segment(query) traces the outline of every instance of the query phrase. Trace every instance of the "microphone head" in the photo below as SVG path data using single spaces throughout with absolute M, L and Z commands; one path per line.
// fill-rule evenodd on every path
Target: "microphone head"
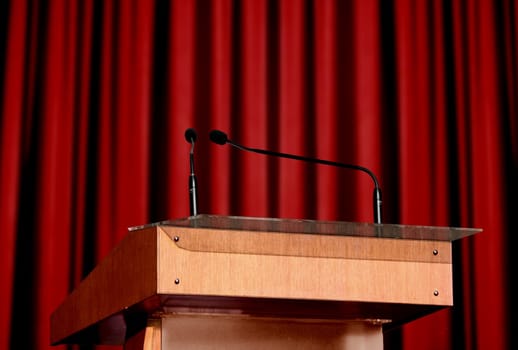
M 218 130 L 212 130 L 209 135 L 211 141 L 217 144 L 222 145 L 226 144 L 228 140 L 228 139 L 227 135 L 223 132 Z
M 192 128 L 187 128 L 185 132 L 185 138 L 189 143 L 193 143 L 196 141 L 197 135 L 196 131 Z

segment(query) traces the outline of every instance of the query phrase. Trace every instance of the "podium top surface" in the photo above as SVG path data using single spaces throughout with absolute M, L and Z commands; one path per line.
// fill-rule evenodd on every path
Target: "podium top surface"
M 269 232 L 330 235 L 364 237 L 443 241 L 453 241 L 482 232 L 481 228 L 470 228 L 389 224 L 383 224 L 336 221 L 329 221 L 301 219 L 268 218 L 256 217 L 210 215 L 200 214 L 200 215 L 172 220 L 168 220 L 129 228 L 130 231 L 156 226 L 168 226 L 212 229 L 239 230 L 263 232 Z

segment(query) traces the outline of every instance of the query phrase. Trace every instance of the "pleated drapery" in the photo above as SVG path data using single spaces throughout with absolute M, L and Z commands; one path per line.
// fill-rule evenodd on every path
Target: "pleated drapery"
M 221 129 L 235 142 L 250 147 L 361 165 L 372 170 L 378 177 L 383 193 L 383 222 L 390 223 L 483 228 L 482 234 L 454 243 L 454 306 L 385 333 L 387 349 L 509 349 L 517 346 L 512 336 L 515 287 L 511 286 L 515 223 L 513 217 L 518 158 L 518 7 L 513 0 L 438 1 L 318 0 L 132 0 L 128 1 L 18 0 L 0 4 L 0 284 L 0 349 L 48 349 L 50 314 L 97 264 L 125 237 L 129 226 L 189 216 L 188 182 L 190 145 L 183 136 L 187 127 L 196 129 L 195 153 L 200 213 L 371 222 L 373 181 L 365 173 L 248 153 L 209 142 L 209 130 Z

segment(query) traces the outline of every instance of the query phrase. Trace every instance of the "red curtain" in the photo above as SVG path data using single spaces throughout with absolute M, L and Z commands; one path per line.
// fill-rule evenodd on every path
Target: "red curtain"
M 365 174 L 245 153 L 211 144 L 207 135 L 211 129 L 224 130 L 232 140 L 245 145 L 365 166 L 378 175 L 384 194 L 383 222 L 392 223 L 483 228 L 482 233 L 454 243 L 454 306 L 385 333 L 387 349 L 509 349 L 518 346 L 512 336 L 515 288 L 510 284 L 514 240 L 513 199 L 517 196 L 518 132 L 518 5 L 512 0 L 437 1 L 315 0 L 133 0 L 129 1 L 17 0 L 0 4 L 0 279 L 0 349 L 49 349 L 49 315 L 93 267 L 117 245 L 131 226 L 189 215 L 188 176 L 190 146 L 184 138 L 184 131 L 191 126 L 199 132 L 195 149 L 200 213 L 372 222 L 371 181 Z

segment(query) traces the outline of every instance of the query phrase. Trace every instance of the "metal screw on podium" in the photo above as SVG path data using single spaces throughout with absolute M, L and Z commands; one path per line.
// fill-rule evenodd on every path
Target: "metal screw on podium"
M 434 290 L 433 294 L 435 295 L 433 296 L 438 296 L 439 295 L 439 291 L 438 290 Z
M 436 249 L 433 250 L 433 255 L 438 255 L 438 250 Z
M 180 283 L 180 279 L 176 278 L 174 282 L 175 284 L 179 284 Z

